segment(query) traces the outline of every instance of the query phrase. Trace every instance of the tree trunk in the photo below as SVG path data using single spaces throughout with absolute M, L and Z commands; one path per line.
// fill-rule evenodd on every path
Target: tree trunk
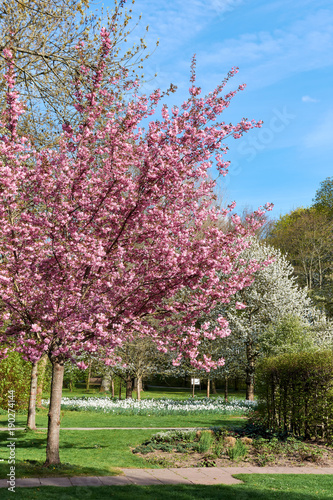
M 105 392 L 110 391 L 111 381 L 112 381 L 111 376 L 109 373 L 107 373 L 103 376 L 100 388 L 100 392 Z
M 210 398 L 210 378 L 208 378 L 207 381 L 207 398 Z
M 42 395 L 44 383 L 45 373 L 48 359 L 47 355 L 45 355 L 39 360 L 38 365 L 38 370 L 37 391 L 37 405 L 40 409 L 42 406 Z
M 128 375 L 126 379 L 126 399 L 132 398 L 132 392 L 133 388 L 132 383 L 132 379 L 130 375 Z
M 216 385 L 216 383 L 214 379 L 211 381 L 212 391 L 211 390 L 212 394 L 217 394 Z
M 228 377 L 225 377 L 225 401 L 228 402 Z
M 64 365 L 63 361 L 52 361 L 52 375 L 51 390 L 50 403 L 48 415 L 48 433 L 47 438 L 46 459 L 45 466 L 56 464 L 60 464 L 59 449 L 60 418 L 61 408 L 61 403 L 64 369 Z
M 86 390 L 89 390 L 90 386 L 91 371 L 91 367 L 92 363 L 93 362 L 89 361 L 88 370 L 88 375 L 86 383 Z
M 239 380 L 237 376 L 236 376 L 234 380 L 234 390 L 237 392 L 239 389 Z
M 137 380 L 137 400 L 140 401 L 141 399 L 141 395 L 142 381 L 142 377 L 138 377 Z
M 194 378 L 191 380 L 193 380 L 192 389 L 192 397 L 196 396 L 195 395 L 195 387 Z
M 114 381 L 112 377 L 111 380 L 111 395 L 113 399 L 115 396 L 115 390 Z
M 252 342 L 248 342 L 246 348 L 247 361 L 246 372 L 246 400 L 254 401 L 254 384 L 255 362 L 255 358 L 252 347 Z
M 120 378 L 119 387 L 119 400 L 123 399 L 122 398 L 122 381 Z
M 37 375 L 38 369 L 38 363 L 32 363 L 31 375 L 30 392 L 28 408 L 27 427 L 28 429 L 35 430 L 36 428 L 36 409 L 37 387 L 37 383 L 38 379 Z

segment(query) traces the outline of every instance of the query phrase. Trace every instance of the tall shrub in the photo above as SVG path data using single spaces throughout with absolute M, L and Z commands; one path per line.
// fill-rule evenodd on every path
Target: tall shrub
M 30 381 L 31 363 L 23 360 L 19 353 L 15 352 L 10 352 L 7 358 L 0 360 L 0 408 L 6 410 L 8 407 L 8 395 L 9 391 L 14 391 L 15 409 L 18 410 L 27 408 L 29 397 Z
M 268 358 L 260 362 L 257 371 L 257 386 L 258 396 L 260 400 L 259 411 L 269 428 L 275 430 L 282 430 L 307 438 L 320 436 L 331 441 L 333 434 L 333 351 L 320 351 L 304 352 L 285 354 L 275 357 Z

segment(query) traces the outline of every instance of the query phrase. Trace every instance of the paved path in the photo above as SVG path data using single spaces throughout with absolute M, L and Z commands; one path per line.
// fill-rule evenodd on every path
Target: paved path
M 315 467 L 262 467 L 251 466 L 247 467 L 201 468 L 179 468 L 157 469 L 120 469 L 124 475 L 114 476 L 86 477 L 88 476 L 64 478 L 36 478 L 16 479 L 16 487 L 62 486 L 101 486 L 105 485 L 114 486 L 134 484 L 136 485 L 189 484 L 215 485 L 220 484 L 240 484 L 243 482 L 231 476 L 234 474 L 251 474 L 255 473 L 266 474 L 333 474 L 333 468 Z M 0 488 L 8 487 L 7 479 L 0 479 Z

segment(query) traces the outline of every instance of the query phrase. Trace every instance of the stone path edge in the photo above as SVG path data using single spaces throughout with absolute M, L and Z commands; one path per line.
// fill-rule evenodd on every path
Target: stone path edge
M 291 467 L 266 467 L 248 466 L 250 467 L 196 468 L 141 469 L 120 468 L 122 475 L 116 476 L 102 476 L 90 477 L 86 476 L 68 477 L 23 478 L 16 479 L 15 483 L 15 487 L 29 487 L 52 486 L 66 487 L 75 486 L 117 486 L 134 484 L 135 485 L 165 485 L 190 484 L 195 485 L 242 484 L 242 481 L 232 476 L 239 474 L 322 474 L 333 475 L 333 467 L 311 467 L 307 466 Z M 5 488 L 9 486 L 7 479 L 0 479 L 0 488 Z

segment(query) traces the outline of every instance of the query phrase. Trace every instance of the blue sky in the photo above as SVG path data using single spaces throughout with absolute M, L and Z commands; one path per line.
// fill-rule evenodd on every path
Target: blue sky
M 221 81 L 232 66 L 239 66 L 240 72 L 231 82 L 235 89 L 239 83 L 247 83 L 247 88 L 235 97 L 223 118 L 225 122 L 237 122 L 243 117 L 264 121 L 263 128 L 251 131 L 241 139 L 229 141 L 231 166 L 229 176 L 218 180 L 218 186 L 226 201 L 236 201 L 239 212 L 245 207 L 254 209 L 268 201 L 275 204 L 272 217 L 277 217 L 297 207 L 310 205 L 321 181 L 333 174 L 332 154 L 333 150 L 333 101 L 332 97 L 333 63 L 333 5 L 331 0 L 201 0 L 136 0 L 133 9 L 133 19 L 142 13 L 142 21 L 133 36 L 141 36 L 147 23 L 150 29 L 146 38 L 149 48 L 153 49 L 155 40 L 159 39 L 159 47 L 145 63 L 144 72 L 148 81 L 157 73 L 156 79 L 143 84 L 146 93 L 157 87 L 165 89 L 171 82 L 179 87 L 177 93 L 172 95 L 170 103 L 180 105 L 187 96 L 190 63 L 193 53 L 197 54 L 197 83 L 206 95 Z M 112 7 L 111 0 L 104 1 L 104 5 Z

